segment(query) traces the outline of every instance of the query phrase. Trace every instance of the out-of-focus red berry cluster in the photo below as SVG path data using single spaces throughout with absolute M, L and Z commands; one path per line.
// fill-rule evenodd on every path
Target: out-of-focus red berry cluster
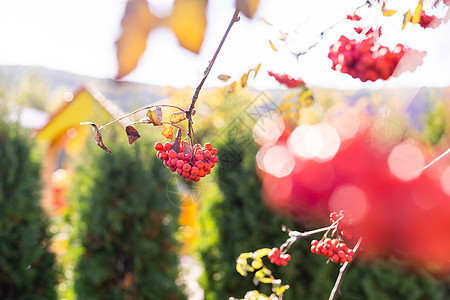
M 180 143 L 177 147 L 173 147 L 173 143 L 167 142 L 164 145 L 159 142 L 155 144 L 155 148 L 157 151 L 157 157 L 165 162 L 164 163 L 172 172 L 176 172 L 189 182 L 193 181 L 196 182 L 207 175 L 211 173 L 211 169 L 216 165 L 214 164 L 218 162 L 217 151 L 210 143 L 206 143 L 203 148 L 201 145 L 197 144 L 192 148 L 185 142 Z M 185 153 L 185 149 L 190 149 L 189 153 Z M 179 149 L 178 153 L 174 149 Z
M 424 28 L 433 28 L 433 29 L 437 27 L 442 23 L 443 19 L 437 17 L 432 15 L 428 15 L 423 11 L 421 11 L 419 25 Z
M 268 71 L 268 75 L 269 75 L 275 78 L 279 83 L 284 85 L 289 88 L 295 88 L 299 86 L 305 85 L 305 82 L 300 78 L 296 79 L 286 74 L 281 74 L 275 73 L 271 71 Z
M 285 253 L 281 253 L 279 249 L 274 247 L 268 255 L 268 257 L 272 263 L 277 264 L 275 265 L 286 266 L 288 262 L 289 260 L 290 262 L 291 257 L 290 255 Z
M 348 248 L 346 244 L 336 239 L 325 238 L 325 239 L 319 241 L 314 239 L 311 243 L 311 252 L 316 254 L 323 255 L 327 256 L 332 262 L 342 264 L 346 262 L 351 262 L 354 252 L 352 249 Z
M 393 75 L 400 61 L 407 52 L 411 56 L 421 58 L 408 66 L 408 71 L 413 70 L 422 63 L 422 57 L 426 54 L 416 50 L 407 48 L 403 44 L 398 44 L 393 51 L 386 47 L 380 45 L 377 41 L 379 33 L 376 29 L 372 34 L 368 34 L 365 39 L 358 41 L 343 36 L 334 44 L 330 46 L 328 57 L 333 61 L 332 69 L 351 75 L 354 78 L 358 78 L 365 83 L 367 80 L 374 81 L 381 79 L 386 80 Z M 419 54 L 417 56 L 412 54 Z

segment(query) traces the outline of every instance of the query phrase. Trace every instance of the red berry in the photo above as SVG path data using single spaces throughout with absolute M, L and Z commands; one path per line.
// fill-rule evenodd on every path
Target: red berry
M 168 142 L 167 141 L 164 145 L 164 150 L 170 150 L 172 146 L 172 143 Z
M 164 149 L 164 145 L 160 142 L 157 142 L 154 147 L 155 147 L 155 150 L 159 151 Z
M 191 170 L 191 166 L 187 163 L 183 165 L 183 169 L 185 172 L 189 172 Z

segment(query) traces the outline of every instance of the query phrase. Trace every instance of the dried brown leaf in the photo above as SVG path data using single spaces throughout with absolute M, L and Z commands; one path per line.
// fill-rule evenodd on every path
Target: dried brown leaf
M 186 119 L 186 114 L 183 112 L 175 112 L 177 113 L 172 113 L 170 117 L 170 122 L 174 124 L 178 123 Z
M 226 82 L 227 81 L 231 78 L 231 76 L 223 74 L 217 76 L 219 80 Z
M 193 151 L 193 150 L 191 146 L 187 143 L 183 143 L 183 150 L 185 154 L 190 154 L 192 157 Z
M 108 153 L 112 153 L 110 149 L 106 147 L 102 140 L 102 136 L 96 124 L 92 122 L 82 122 L 84 123 L 80 123 L 80 125 L 90 125 L 92 126 L 94 131 L 96 131 L 96 133 L 94 137 L 94 139 L 99 147 Z
M 128 139 L 128 141 L 130 145 L 134 143 L 140 136 L 137 130 L 132 126 L 128 125 L 127 127 L 126 125 L 126 132 Z
M 129 0 L 127 3 L 124 15 L 121 23 L 122 31 L 120 36 L 116 43 L 117 50 L 118 72 L 115 78 L 119 79 L 128 74 L 136 68 L 139 60 L 146 48 L 146 43 L 148 35 L 155 25 L 156 18 L 151 13 L 146 0 Z
M 253 18 L 254 14 L 255 14 L 259 4 L 259 0 L 236 0 L 236 8 L 240 10 L 245 16 L 249 18 Z
M 180 45 L 186 49 L 198 54 L 202 45 L 207 23 L 206 14 L 207 0 L 175 0 L 171 17 L 170 18 L 170 25 Z
M 174 127 L 170 125 L 165 125 L 163 131 L 162 130 L 162 135 L 166 137 L 168 139 L 172 139 L 173 137 L 173 129 Z
M 154 126 L 158 126 L 162 125 L 163 116 L 161 107 L 157 106 L 158 107 L 151 107 L 146 114 L 148 118 L 149 116 L 149 123 L 153 124 Z

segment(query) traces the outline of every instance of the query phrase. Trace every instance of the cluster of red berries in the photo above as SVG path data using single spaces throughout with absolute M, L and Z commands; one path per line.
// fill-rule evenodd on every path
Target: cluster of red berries
M 332 262 L 342 264 L 346 262 L 351 262 L 354 252 L 352 249 L 348 248 L 346 244 L 336 239 L 326 238 L 320 241 L 316 240 L 311 241 L 311 252 L 316 254 L 323 255 L 327 256 Z
M 381 79 L 386 80 L 392 76 L 400 60 L 408 50 L 408 54 L 420 54 L 416 55 L 418 59 L 408 71 L 413 71 L 416 67 L 422 63 L 423 53 L 416 50 L 406 48 L 403 44 L 398 44 L 391 52 L 388 47 L 381 46 L 377 41 L 379 34 L 376 29 L 373 34 L 367 35 L 366 38 L 360 41 L 355 40 L 351 40 L 342 35 L 339 40 L 334 44 L 330 46 L 328 57 L 333 61 L 332 69 L 351 75 L 354 78 L 358 78 L 365 83 L 367 80 L 374 81 Z
M 330 213 L 330 221 L 332 224 L 337 223 L 337 228 L 339 231 L 340 235 L 344 237 L 349 240 L 352 239 L 352 233 L 350 227 L 350 223 L 349 218 L 345 218 L 345 212 L 342 210 L 338 212 L 334 212 Z
M 423 11 L 421 11 L 419 25 L 424 28 L 433 28 L 433 29 L 437 27 L 442 23 L 443 19 L 437 17 L 432 15 L 428 15 Z
M 187 142 L 182 142 L 174 147 L 174 143 L 167 142 L 163 144 L 159 142 L 155 144 L 155 148 L 157 151 L 157 157 L 165 162 L 164 163 L 172 172 L 176 172 L 189 182 L 193 181 L 196 182 L 208 174 L 210 174 L 212 169 L 218 161 L 217 153 L 217 149 L 213 148 L 211 144 L 207 143 L 202 147 L 198 143 L 191 148 Z
M 279 83 L 284 85 L 289 88 L 295 88 L 299 86 L 305 85 L 305 82 L 300 78 L 296 79 L 286 74 L 281 74 L 275 73 L 271 71 L 268 71 L 268 75 L 269 75 L 275 78 Z
M 288 262 L 289 260 L 290 262 L 291 257 L 290 255 L 285 253 L 281 253 L 279 249 L 278 248 L 274 248 L 270 251 L 272 252 L 269 252 L 268 257 L 272 263 L 277 264 L 275 265 L 286 266 Z

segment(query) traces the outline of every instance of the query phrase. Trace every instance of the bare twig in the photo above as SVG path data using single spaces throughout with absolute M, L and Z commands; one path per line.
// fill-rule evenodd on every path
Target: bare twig
M 334 300 L 339 292 L 344 276 L 346 273 L 351 263 L 351 262 L 346 261 L 340 268 L 339 270 L 339 274 L 334 285 L 329 297 L 329 300 Z M 357 243 L 353 249 L 354 253 L 356 253 L 361 244 L 362 238 L 360 238 Z
M 432 160 L 432 161 L 422 168 L 422 171 L 428 168 L 437 162 L 441 159 L 446 156 L 450 153 L 450 148 L 447 149 L 447 150 L 436 158 Z
M 201 90 L 206 79 L 209 74 L 222 47 L 231 29 L 231 28 L 235 22 L 239 21 L 239 11 L 240 10 L 236 9 L 233 16 L 223 37 L 214 55 L 206 69 L 205 69 L 203 78 L 202 79 L 197 87 L 191 100 L 191 102 L 189 108 L 187 109 L 186 116 L 190 124 L 192 121 L 192 117 L 195 105 L 199 95 L 200 91 Z
M 298 59 L 300 56 L 305 54 L 318 45 L 324 38 L 324 34 L 338 25 L 346 20 L 346 18 L 343 18 L 334 24 L 325 29 L 320 33 L 319 34 L 317 38 L 317 41 L 311 45 L 306 49 L 297 53 L 296 52 L 292 52 L 293 55 Z M 367 0 L 365 3 L 359 6 L 354 10 L 355 12 L 363 7 L 367 5 L 370 7 L 372 5 L 371 1 Z

